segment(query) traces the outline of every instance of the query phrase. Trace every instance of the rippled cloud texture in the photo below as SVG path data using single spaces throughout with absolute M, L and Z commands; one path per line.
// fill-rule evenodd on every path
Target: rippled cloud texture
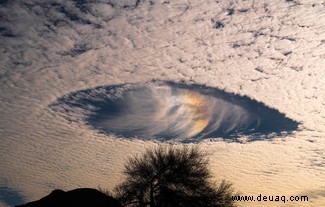
M 201 141 L 185 143 L 199 146 L 210 154 L 211 169 L 218 178 L 232 181 L 235 188 L 247 195 L 310 195 L 310 202 L 277 203 L 276 206 L 324 206 L 325 172 L 325 76 L 324 72 L 325 58 L 325 3 L 318 0 L 277 0 L 271 1 L 241 0 L 235 1 L 217 0 L 36 0 L 0 0 L 0 190 L 0 206 L 15 205 L 8 197 L 13 196 L 25 201 L 35 200 L 50 193 L 54 188 L 69 190 L 78 187 L 99 187 L 111 189 L 122 179 L 121 171 L 126 158 L 142 152 L 148 147 L 156 146 L 157 140 L 125 138 L 134 135 L 177 137 L 177 141 L 193 136 Z M 98 89 L 105 90 L 112 86 L 125 92 L 115 100 L 103 97 L 90 97 L 91 93 L 102 94 Z M 266 130 L 267 139 L 246 138 L 253 129 Z M 276 129 L 292 131 L 284 124 L 276 125 L 279 120 L 292 121 L 294 128 L 299 123 L 298 129 L 290 133 L 277 132 Z M 251 202 L 250 206 L 274 206 L 274 203 Z M 262 124 L 265 119 L 271 121 L 273 129 L 264 129 Z M 147 84 L 152 80 L 174 83 L 170 85 Z M 227 94 L 237 94 L 222 97 L 214 95 L 219 89 Z M 227 140 L 228 134 L 239 141 Z M 215 134 L 216 126 L 221 126 L 222 130 Z M 184 86 L 182 80 L 196 87 Z M 233 102 L 225 97 L 235 97 Z M 246 134 L 240 135 L 247 126 Z M 200 90 L 195 86 L 206 86 Z M 90 103 L 80 103 L 83 99 Z M 121 87 L 128 85 L 132 88 Z

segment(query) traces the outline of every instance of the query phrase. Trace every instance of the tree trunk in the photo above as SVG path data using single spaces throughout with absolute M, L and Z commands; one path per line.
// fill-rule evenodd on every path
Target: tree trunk
M 151 181 L 150 190 L 150 207 L 155 207 L 154 197 L 154 193 L 153 184 Z

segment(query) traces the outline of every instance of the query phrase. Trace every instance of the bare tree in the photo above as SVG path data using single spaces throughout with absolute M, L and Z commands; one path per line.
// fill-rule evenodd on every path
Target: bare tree
M 234 201 L 232 200 L 233 190 L 230 183 L 223 180 L 219 185 L 212 181 L 211 171 L 208 168 L 208 160 L 205 154 L 200 151 L 197 147 L 191 148 L 188 147 L 178 148 L 172 146 L 166 147 L 160 147 L 153 149 L 149 149 L 141 156 L 137 156 L 130 158 L 125 166 L 124 174 L 126 175 L 126 180 L 115 188 L 116 192 L 116 196 L 124 206 L 137 207 L 215 207 L 232 207 L 236 206 Z

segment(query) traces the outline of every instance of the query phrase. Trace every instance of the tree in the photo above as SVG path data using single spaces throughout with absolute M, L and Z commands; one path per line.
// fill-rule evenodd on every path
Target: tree
M 216 207 L 234 207 L 236 203 L 232 200 L 233 190 L 231 184 L 223 180 L 219 185 L 212 181 L 212 175 L 208 168 L 208 160 L 205 153 L 203 153 L 196 147 L 189 147 L 177 148 L 172 146 L 166 147 L 160 147 L 152 149 L 148 149 L 143 155 L 130 158 L 125 166 L 124 174 L 126 175 L 126 180 L 115 188 L 117 199 L 121 202 L 123 206 L 138 207 Z

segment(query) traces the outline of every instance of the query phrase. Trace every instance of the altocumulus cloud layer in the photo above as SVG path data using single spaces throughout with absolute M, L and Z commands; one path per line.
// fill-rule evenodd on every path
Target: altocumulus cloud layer
M 325 5 L 320 0 L 233 1 L 151 0 L 41 1 L 13 1 L 0 1 L 0 168 L 1 206 L 13 205 L 12 196 L 29 201 L 47 194 L 54 188 L 69 190 L 76 187 L 106 187 L 111 189 L 121 178 L 120 172 L 127 156 L 141 152 L 145 147 L 154 146 L 154 142 L 135 139 L 116 139 L 115 134 L 123 136 L 117 117 L 132 118 L 126 113 L 116 116 L 108 109 L 89 103 L 89 108 L 77 101 L 90 99 L 84 92 L 98 93 L 97 88 L 106 90 L 109 85 L 119 89 L 126 84 L 133 87 L 116 102 L 105 101 L 119 109 L 125 109 L 121 105 L 126 104 L 132 112 L 136 112 L 141 103 L 150 105 L 147 110 L 132 114 L 136 120 L 145 113 L 150 120 L 154 117 L 171 117 L 182 120 L 189 115 L 198 121 L 190 121 L 187 126 L 194 130 L 181 135 L 186 128 L 183 121 L 173 133 L 180 138 L 188 136 L 202 137 L 201 128 L 208 129 L 212 114 L 219 110 L 204 107 L 207 102 L 225 103 L 210 93 L 204 93 L 204 89 L 221 90 L 228 94 L 237 94 L 238 101 L 251 99 L 274 112 L 281 112 L 279 116 L 300 123 L 299 130 L 292 134 L 275 133 L 267 140 L 243 143 L 218 141 L 222 134 L 207 133 L 215 139 L 204 139 L 198 145 L 211 153 L 211 168 L 218 177 L 231 180 L 242 193 L 251 195 L 266 194 L 296 195 L 307 194 L 311 198 L 308 203 L 296 202 L 288 203 L 295 206 L 324 206 L 325 173 L 324 141 L 325 133 L 324 81 Z M 233 110 L 249 116 L 233 116 L 232 120 L 242 120 L 236 123 L 249 123 L 251 112 L 241 105 L 237 106 L 226 103 Z M 162 85 L 135 90 L 133 86 L 146 83 L 153 79 L 174 82 L 173 87 Z M 203 90 L 182 86 L 180 80 L 206 86 Z M 178 113 L 169 115 L 169 107 L 175 92 L 175 103 L 181 103 L 175 109 Z M 151 129 L 142 129 L 141 134 L 162 134 L 157 129 L 146 126 Z M 227 124 L 224 129 L 242 140 L 241 134 Z M 165 109 L 158 115 L 148 99 Z M 274 206 L 274 203 L 250 203 L 256 206 Z M 111 124 L 106 133 L 97 133 L 106 129 L 106 123 Z M 157 98 L 159 91 L 164 94 L 164 99 Z M 266 117 L 259 113 L 253 116 L 262 119 Z M 95 110 L 105 110 L 105 117 Z M 135 126 L 139 123 L 129 122 L 126 126 Z M 50 107 L 58 101 L 56 110 Z M 138 102 L 142 95 L 147 101 Z M 257 128 L 252 123 L 247 129 Z M 79 105 L 72 107 L 73 99 Z M 128 105 L 130 100 L 136 104 Z M 150 109 L 155 111 L 153 116 Z
M 261 139 L 267 135 L 272 134 L 281 134 L 281 132 L 290 132 L 297 129 L 298 123 L 287 118 L 279 112 L 253 100 L 213 88 L 200 85 L 178 84 L 170 82 L 153 82 L 133 85 L 128 84 L 112 86 L 106 86 L 76 92 L 63 97 L 49 107 L 64 114 L 68 120 L 73 120 L 78 121 L 78 117 L 84 115 L 83 120 L 96 129 L 107 134 L 113 134 L 128 138 L 157 139 L 162 141 L 171 140 L 177 140 L 185 142 L 193 141 L 196 142 L 206 138 L 222 137 L 226 139 L 234 139 L 246 135 L 255 140 Z

